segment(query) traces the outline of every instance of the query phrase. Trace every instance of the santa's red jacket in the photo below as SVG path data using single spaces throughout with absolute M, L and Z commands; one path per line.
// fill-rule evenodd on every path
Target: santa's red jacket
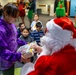
M 37 61 L 35 65 L 35 70 L 31 72 L 28 74 L 26 75 L 76 75 L 76 52 L 75 48 L 69 45 L 67 46 L 63 49 L 62 49 L 58 52 L 57 52 L 50 56 L 41 56 Z

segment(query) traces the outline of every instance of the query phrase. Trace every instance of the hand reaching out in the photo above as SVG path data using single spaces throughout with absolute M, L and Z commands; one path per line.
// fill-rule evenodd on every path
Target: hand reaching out
M 35 44 L 36 45 L 32 45 L 31 48 L 36 50 L 34 50 L 35 53 L 39 53 L 39 55 L 42 51 L 42 48 L 39 46 Z
M 25 58 L 22 54 L 21 56 L 21 62 L 28 63 L 26 62 L 30 62 L 30 58 Z
M 30 52 L 31 53 L 25 53 L 23 50 L 21 57 L 21 62 L 27 63 L 25 62 L 30 62 L 30 58 L 34 55 Z M 42 51 L 42 47 L 39 46 L 35 44 L 33 46 L 32 44 L 30 48 L 34 49 L 34 53 L 36 53 L 40 54 Z

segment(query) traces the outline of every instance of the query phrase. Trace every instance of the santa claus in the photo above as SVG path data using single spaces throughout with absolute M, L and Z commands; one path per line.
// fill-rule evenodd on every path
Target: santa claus
M 63 18 L 58 18 L 51 20 L 46 24 L 47 30 L 46 34 L 41 39 L 41 43 L 42 47 L 35 45 L 31 47 L 34 48 L 38 53 L 39 57 L 35 63 L 33 68 L 33 65 L 31 69 L 30 64 L 31 63 L 27 64 L 29 63 L 26 64 L 27 66 L 28 73 L 27 71 L 26 74 L 23 75 L 76 75 L 76 31 L 72 22 L 69 18 L 65 17 L 61 17 Z
M 37 51 L 38 55 L 38 58 L 34 65 L 31 63 L 29 63 L 25 64 L 25 68 L 23 72 L 21 73 L 25 72 L 26 73 L 22 75 L 76 75 L 76 30 L 74 26 L 72 21 L 69 18 L 65 17 L 63 16 L 65 16 L 65 12 L 64 8 L 62 8 L 58 7 L 56 10 L 56 12 L 57 18 L 53 19 L 48 22 L 47 22 L 46 26 L 47 30 L 46 34 L 41 39 L 41 43 L 42 47 L 41 47 L 37 45 L 33 45 L 32 48 L 33 48 Z M 60 12 L 61 10 L 62 14 L 58 12 Z

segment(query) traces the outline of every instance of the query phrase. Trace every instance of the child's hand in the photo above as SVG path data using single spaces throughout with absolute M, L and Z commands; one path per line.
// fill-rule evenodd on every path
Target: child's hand
M 21 57 L 21 62 L 25 62 L 26 58 L 25 57 L 24 58 L 22 54 Z
M 30 58 L 25 58 L 22 54 L 21 56 L 21 62 L 28 63 L 26 62 L 30 62 Z

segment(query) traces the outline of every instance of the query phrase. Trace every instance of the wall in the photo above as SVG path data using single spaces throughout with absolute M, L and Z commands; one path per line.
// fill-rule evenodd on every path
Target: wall
M 42 14 L 48 14 L 50 10 L 47 8 L 51 6 L 50 5 L 54 4 L 54 1 L 56 0 L 37 0 L 36 3 L 36 8 L 38 9 L 42 9 Z M 38 6 L 41 5 L 47 5 L 43 7 L 44 6 Z M 52 10 L 52 9 L 51 8 L 51 10 Z M 48 12 L 48 10 L 49 10 L 49 11 Z
M 3 6 L 9 2 L 16 2 L 16 0 L 0 0 L 2 6 Z
M 0 0 L 0 2 L 3 6 L 9 2 L 16 2 L 16 0 Z M 29 1 L 27 0 L 23 0 L 27 2 Z
M 53 16 L 53 8 L 51 7 L 55 7 L 53 5 L 55 0 L 36 0 L 36 9 L 42 9 L 42 14 L 49 14 L 51 17 L 51 13 Z M 3 6 L 9 2 L 16 2 L 16 0 L 0 0 L 0 1 Z M 28 2 L 30 0 L 25 0 L 23 1 Z M 69 1 L 71 0 L 66 0 Z M 40 5 L 40 6 L 39 7 L 39 5 Z M 68 6 L 69 6 L 69 5 L 68 4 Z M 69 10 L 68 11 L 69 13 Z

